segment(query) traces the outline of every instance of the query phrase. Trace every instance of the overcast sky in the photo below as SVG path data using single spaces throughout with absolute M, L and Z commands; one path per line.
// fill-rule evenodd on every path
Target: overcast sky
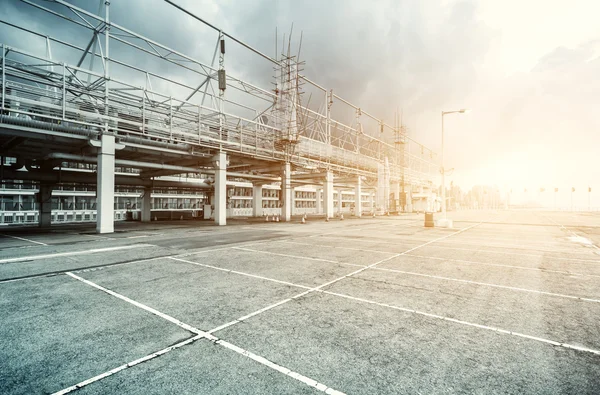
M 275 27 L 283 34 L 294 24 L 296 48 L 300 30 L 303 34 L 301 58 L 306 62 L 305 73 L 308 77 L 391 124 L 396 110 L 400 108 L 410 135 L 439 152 L 441 143 L 440 112 L 468 107 L 470 115 L 446 115 L 446 167 L 455 168 L 451 180 L 466 188 L 476 184 L 495 184 L 502 188 L 532 189 L 575 186 L 582 190 L 591 184 L 600 193 L 600 32 L 600 3 L 594 0 L 486 0 L 474 1 L 432 0 L 325 1 L 321 0 L 292 1 L 258 0 L 251 1 L 175 0 L 181 5 L 270 56 L 275 55 Z M 208 62 L 212 57 L 216 33 L 159 0 L 111 0 L 111 20 Z M 232 45 L 226 60 L 229 71 L 267 88 L 272 78 L 271 65 L 245 50 Z M 72 35 L 60 20 L 32 11 L 30 7 L 17 1 L 0 1 L 0 16 L 10 21 L 22 21 L 33 27 L 60 35 Z M 5 27 L 0 27 L 0 40 L 19 46 L 25 45 L 21 38 Z M 97 12 L 97 1 L 76 1 L 78 5 Z

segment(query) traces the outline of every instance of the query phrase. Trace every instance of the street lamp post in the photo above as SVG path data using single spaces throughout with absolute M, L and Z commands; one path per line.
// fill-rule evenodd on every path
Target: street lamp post
M 441 119 L 442 123 L 442 137 L 441 158 L 441 162 L 442 184 L 442 216 L 445 224 L 447 219 L 446 212 L 446 197 L 445 180 L 444 157 L 444 115 L 455 113 L 464 113 L 468 112 L 467 108 L 454 111 L 442 111 L 441 115 L 442 115 Z

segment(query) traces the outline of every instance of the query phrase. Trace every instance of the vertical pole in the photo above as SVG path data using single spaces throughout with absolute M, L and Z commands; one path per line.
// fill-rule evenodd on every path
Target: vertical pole
M 110 20 L 109 16 L 110 8 L 110 0 L 105 0 L 105 23 L 106 27 L 105 34 L 104 68 L 105 97 L 105 133 L 108 133 L 109 129 L 109 123 L 108 119 L 109 111 L 109 76 L 110 78 L 109 69 L 109 52 L 110 30 Z M 92 59 L 93 57 L 96 55 L 92 55 Z
M 361 185 L 362 183 L 361 176 L 357 176 L 357 181 L 355 189 L 355 214 L 358 218 L 362 216 L 362 194 L 361 196 L 362 190 Z
M 173 135 L 172 126 L 173 122 L 172 103 L 172 96 L 170 96 L 169 101 L 169 126 L 170 140 L 173 140 Z
M 333 204 L 333 173 L 329 171 L 326 174 L 325 180 L 323 184 L 323 193 L 324 191 L 323 197 L 324 197 L 323 201 L 326 218 L 332 218 L 334 213 Z
M 282 203 L 282 220 L 287 222 L 291 220 L 292 210 L 292 202 L 291 173 L 291 164 L 288 162 L 283 165 L 281 172 L 281 194 L 280 199 Z
M 146 103 L 145 99 L 146 95 L 146 89 L 144 88 L 142 92 L 142 125 L 140 130 L 143 136 L 145 133 L 146 113 L 145 115 Z
M 2 55 L 2 92 L 1 103 L 1 107 L 4 111 L 5 105 L 5 94 L 6 88 L 5 90 L 6 83 L 5 62 L 5 55 L 6 57 L 5 49 L 5 45 L 3 44 L 1 45 Z
M 333 94 L 331 89 L 329 92 L 326 92 L 326 97 L 327 101 L 326 106 L 326 143 L 331 146 L 331 106 L 333 102 Z
M 219 89 L 218 112 L 219 110 L 219 149 L 222 149 L 224 118 L 224 99 L 225 89 Z M 219 53 L 219 71 L 224 70 L 224 48 L 223 46 Z M 219 43 L 216 45 L 219 45 L 224 38 L 222 31 L 219 31 Z
M 441 119 L 442 125 L 442 136 L 441 157 L 441 161 L 442 183 L 442 189 L 441 193 L 442 201 L 442 215 L 443 219 L 446 219 L 446 199 L 445 180 L 444 157 L 444 113 L 442 110 L 442 115 Z
M 64 62 L 63 61 L 62 68 L 62 119 L 65 120 L 66 116 L 66 66 Z
M 214 197 L 214 208 L 215 206 L 214 220 L 216 225 L 226 225 L 227 195 L 226 180 L 227 156 L 225 152 L 222 151 L 213 157 L 213 161 L 215 169 L 215 182 L 214 186 L 215 190 Z

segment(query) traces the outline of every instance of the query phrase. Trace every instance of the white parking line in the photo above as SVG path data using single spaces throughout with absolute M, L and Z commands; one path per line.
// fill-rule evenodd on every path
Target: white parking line
M 380 306 L 427 317 L 455 323 L 467 326 L 475 327 L 481 329 L 488 330 L 503 334 L 511 335 L 541 342 L 548 344 L 590 353 L 600 355 L 600 350 L 593 349 L 555 341 L 543 338 L 528 335 L 517 332 L 511 331 L 489 326 L 469 322 L 439 315 L 416 310 L 378 302 L 335 292 L 327 291 L 322 291 L 323 293 L 361 302 Z
M 328 245 L 310 243 L 306 243 L 291 241 L 284 240 L 280 242 L 282 242 L 291 244 L 302 245 L 311 246 L 324 247 L 338 249 L 348 250 L 352 251 L 371 252 L 386 254 L 395 254 L 392 252 L 388 252 L 370 249 L 357 248 L 347 247 L 343 247 Z
M 257 362 L 265 366 L 297 380 L 322 392 L 335 395 L 344 395 L 343 393 L 316 381 L 308 377 L 277 364 L 267 359 L 219 338 L 209 333 L 193 327 L 155 309 L 133 300 L 125 296 L 78 276 L 68 272 L 66 274 L 75 279 L 122 300 L 177 325 L 190 332 L 197 334 L 197 336 L 167 348 L 135 360 L 125 365 L 123 365 L 64 389 L 54 393 L 54 395 L 65 394 L 102 379 L 127 368 L 157 357 L 178 348 L 191 343 L 196 340 L 206 338 L 212 342 Z
M 16 236 L 13 235 L 1 234 L 1 236 L 7 237 L 29 242 L 32 243 L 45 246 L 48 246 L 48 244 L 32 240 Z
M 596 299 L 575 296 L 530 289 L 496 284 L 473 281 L 448 277 L 431 275 L 420 273 L 384 268 L 372 268 L 375 270 L 390 272 L 436 279 L 441 280 L 464 283 L 497 288 L 507 289 L 516 291 L 540 294 L 551 296 L 578 300 L 596 303 L 600 303 L 600 300 Z
M 149 244 L 135 244 L 131 245 L 92 249 L 80 251 L 75 251 L 60 253 L 49 254 L 29 256 L 19 257 L 12 258 L 0 259 L 0 264 L 10 263 L 52 258 L 70 256 L 82 255 L 114 251 L 130 249 L 146 247 L 152 247 L 155 245 Z
M 430 248 L 446 249 L 463 251 L 478 252 L 509 255 L 519 256 L 542 257 L 560 260 L 572 261 L 585 262 L 596 263 L 600 263 L 600 260 L 595 260 L 575 258 L 567 258 L 545 255 L 535 254 L 517 253 L 502 251 L 485 250 L 464 248 L 441 246 L 436 245 Z M 361 239 L 356 241 L 373 244 L 381 244 L 392 245 L 397 246 L 398 244 L 393 242 L 389 242 L 377 240 L 377 241 Z M 340 239 L 339 237 L 324 235 L 323 237 L 334 239 Z M 410 239 L 405 241 L 410 242 Z M 346 240 L 348 239 L 341 238 L 342 239 Z
M 167 259 L 188 263 L 199 266 L 213 269 L 225 272 L 230 273 L 238 274 L 263 280 L 275 282 L 286 285 L 307 289 L 311 289 L 311 287 L 299 285 L 284 281 L 269 278 L 261 276 L 243 272 L 228 269 L 206 264 L 204 264 L 188 260 L 177 258 L 179 257 L 170 257 Z
M 306 256 L 301 256 L 286 254 L 277 253 L 241 247 L 232 247 L 233 249 L 251 252 L 253 252 L 271 255 L 278 256 L 293 258 L 298 259 L 303 259 L 322 262 L 331 263 L 342 265 L 352 266 L 359 267 L 367 267 L 364 265 L 362 265 L 342 262 L 338 261 L 319 258 L 308 257 Z
M 323 287 L 333 284 L 343 278 L 353 275 L 352 273 L 322 285 L 309 289 L 294 296 L 283 300 L 215 328 L 209 331 L 211 334 L 231 326 L 267 311 L 313 292 L 317 292 L 361 302 L 411 313 L 458 324 L 515 336 L 557 346 L 600 355 L 600 350 L 593 349 L 569 344 L 507 330 L 489 326 L 469 322 L 453 318 L 388 304 L 335 292 L 322 290 Z M 261 279 L 279 283 L 283 281 L 275 279 L 259 276 Z M 253 277 L 257 276 L 246 273 L 235 271 L 229 271 L 236 274 Z M 307 288 L 301 285 L 285 282 L 286 284 L 301 288 Z M 499 287 L 520 290 L 525 290 L 512 287 L 499 286 Z M 542 291 L 533 291 L 545 294 L 550 294 Z M 386 270 L 388 269 L 373 268 L 377 270 Z M 570 298 L 581 299 L 576 297 L 565 296 Z M 480 283 L 479 285 L 490 285 L 488 284 Z M 225 270 L 221 268 L 215 268 L 219 270 Z M 559 294 L 551 294 L 557 296 Z
M 527 270 L 561 274 L 572 276 L 581 276 L 596 277 L 600 277 L 600 275 L 578 273 L 574 272 L 531 267 L 521 266 L 500 264 L 466 260 L 446 258 L 440 257 L 432 257 L 420 255 L 412 254 L 405 254 L 405 256 L 416 257 L 424 259 L 436 260 L 454 262 L 461 264 L 479 265 L 501 267 L 523 270 Z

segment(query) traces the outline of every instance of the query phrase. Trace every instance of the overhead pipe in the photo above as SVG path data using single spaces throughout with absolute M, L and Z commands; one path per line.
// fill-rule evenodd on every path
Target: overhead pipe
M 183 173 L 192 173 L 213 174 L 216 172 L 212 169 L 203 169 L 192 167 L 174 165 L 158 163 L 137 161 L 120 159 L 115 159 L 115 165 L 125 167 L 144 168 L 177 171 Z M 45 157 L 51 159 L 56 159 L 74 161 L 78 161 L 88 163 L 97 163 L 98 159 L 96 157 L 64 153 L 51 153 Z M 276 182 L 282 179 L 279 177 L 271 177 L 244 173 L 232 172 L 227 172 L 227 176 L 234 177 L 263 180 Z

